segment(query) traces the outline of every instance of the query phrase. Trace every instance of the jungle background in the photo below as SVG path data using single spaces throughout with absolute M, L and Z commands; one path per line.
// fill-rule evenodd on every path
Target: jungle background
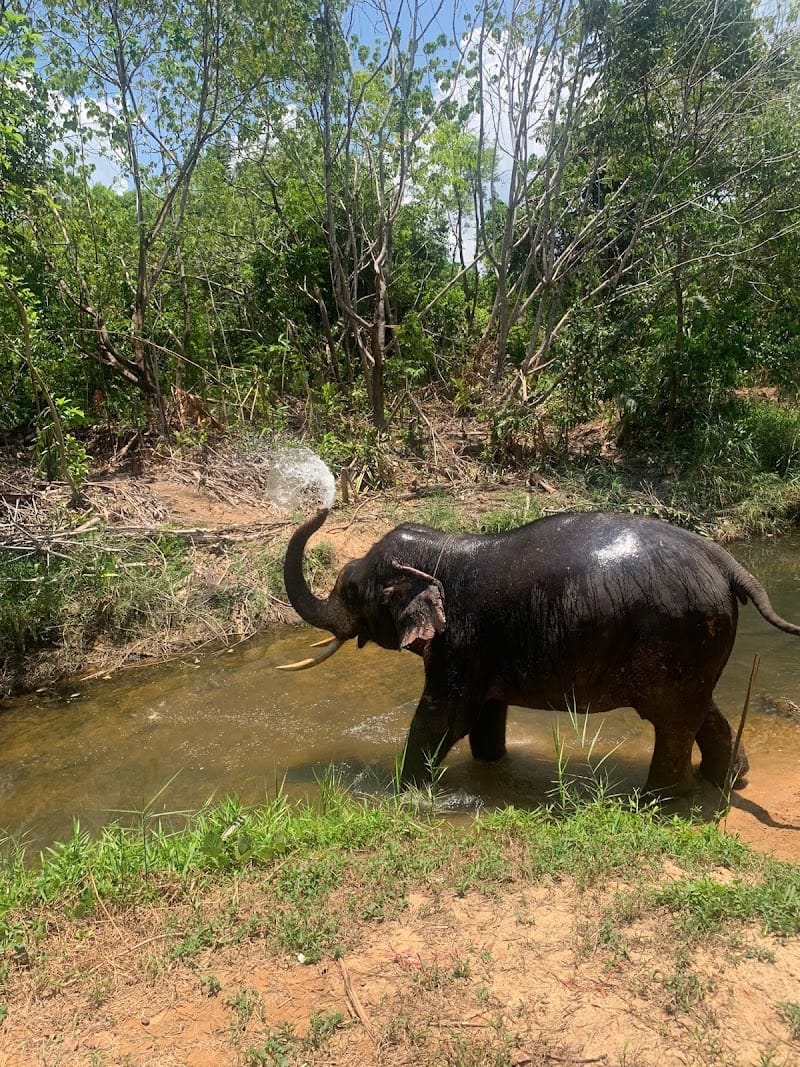
M 0 698 L 214 643 L 242 640 L 286 615 L 279 562 L 296 515 L 270 507 L 271 456 L 289 442 L 306 441 L 340 479 L 339 513 L 307 558 L 311 581 L 323 586 L 336 566 L 407 514 L 444 528 L 504 529 L 555 509 L 604 506 L 652 513 L 723 538 L 780 531 L 800 515 L 800 244 L 800 58 L 796 4 L 707 0 L 0 0 Z M 102 833 L 96 845 L 79 828 L 34 869 L 8 840 L 0 896 L 0 1063 L 523 1064 L 796 1064 L 800 1045 L 798 867 L 751 854 L 734 835 L 599 802 L 555 812 L 504 812 L 448 833 L 400 802 L 356 807 L 323 784 L 320 805 L 293 813 L 281 795 L 259 815 L 226 800 L 183 835 L 148 820 Z M 770 792 L 770 833 L 796 837 L 798 792 L 793 780 Z
M 43 472 L 81 483 L 94 439 L 88 427 L 196 434 L 245 422 L 270 432 L 300 431 L 333 466 L 356 462 L 366 484 L 381 484 L 381 450 L 418 452 L 431 445 L 426 411 L 434 396 L 486 425 L 489 462 L 566 447 L 572 428 L 602 414 L 625 449 L 665 457 L 698 473 L 787 479 L 797 472 L 798 304 L 799 77 L 796 11 L 735 0 L 602 0 L 447 4 L 429 0 L 370 0 L 359 4 L 213 0 L 192 4 L 74 0 L 21 5 L 15 0 L 0 7 L 0 431 L 3 440 L 33 450 Z

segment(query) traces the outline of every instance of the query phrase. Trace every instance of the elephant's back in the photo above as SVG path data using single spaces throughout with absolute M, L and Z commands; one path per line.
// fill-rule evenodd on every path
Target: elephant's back
M 734 595 L 723 561 L 730 558 L 724 550 L 694 533 L 656 519 L 602 512 L 553 515 L 504 534 L 469 537 L 459 546 L 464 555 L 464 571 L 477 596 L 488 602 L 535 601 L 562 616 L 606 619 L 622 615 L 629 622 L 632 614 L 680 616 L 692 611 L 707 614 L 729 613 Z

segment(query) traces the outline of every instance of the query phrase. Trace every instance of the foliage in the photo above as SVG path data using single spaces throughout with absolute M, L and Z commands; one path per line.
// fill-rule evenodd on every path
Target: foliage
M 190 572 L 184 545 L 165 536 L 157 541 L 128 549 L 123 559 L 107 546 L 88 544 L 68 557 L 62 553 L 21 555 L 17 560 L 5 564 L 0 592 L 0 638 L 6 663 L 37 647 L 72 643 L 76 634 L 84 642 L 103 632 L 112 640 L 143 630 L 157 630 L 169 625 L 170 617 L 185 610 L 178 593 Z
M 29 315 L 32 353 L 25 359 L 14 306 L 0 298 L 0 431 L 36 435 L 46 468 L 54 455 L 40 398 L 48 393 L 89 420 L 151 421 L 166 435 L 175 398 L 189 391 L 225 426 L 245 419 L 280 429 L 300 420 L 336 465 L 354 464 L 364 484 L 386 484 L 381 440 L 361 429 L 365 418 L 383 435 L 410 395 L 432 386 L 482 411 L 492 431 L 486 459 L 501 466 L 532 458 L 526 439 L 545 416 L 563 441 L 579 421 L 614 411 L 624 447 L 703 464 L 728 441 L 752 469 L 790 479 L 794 463 L 787 413 L 799 387 L 798 226 L 800 222 L 797 13 L 754 8 L 743 0 L 655 0 L 648 4 L 478 5 L 449 40 L 426 0 L 399 7 L 391 0 L 333 3 L 207 0 L 197 6 L 58 0 L 30 9 L 17 0 L 0 13 L 0 272 Z M 785 402 L 770 429 L 765 416 L 732 399 L 737 389 L 775 386 Z M 67 462 L 79 480 L 85 463 L 76 426 L 68 427 Z

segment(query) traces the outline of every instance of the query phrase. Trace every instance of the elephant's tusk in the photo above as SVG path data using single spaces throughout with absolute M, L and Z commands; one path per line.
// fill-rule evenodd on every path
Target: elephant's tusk
M 311 647 L 318 647 L 322 646 L 320 651 L 314 656 L 294 663 L 279 665 L 275 668 L 278 670 L 291 671 L 300 671 L 317 665 L 323 662 L 337 652 L 345 642 L 335 637 L 316 643 Z

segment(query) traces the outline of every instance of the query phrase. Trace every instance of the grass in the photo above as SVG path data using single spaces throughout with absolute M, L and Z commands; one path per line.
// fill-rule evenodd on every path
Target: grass
M 800 1003 L 792 1001 L 784 1001 L 777 1005 L 778 1010 L 789 1026 L 791 1035 L 793 1040 L 800 1041 Z
M 134 648 L 151 656 L 165 655 L 171 648 L 249 636 L 276 619 L 275 598 L 283 595 L 282 548 L 227 546 L 222 554 L 206 554 L 186 540 L 165 532 L 157 537 L 121 540 L 109 532 L 77 539 L 57 556 L 29 555 L 2 561 L 0 580 L 0 695 L 37 688 L 81 670 L 96 644 Z M 312 572 L 330 569 L 332 553 L 323 546 L 309 554 Z
M 109 825 L 94 839 L 76 825 L 70 839 L 46 849 L 34 862 L 12 840 L 4 843 L 6 861 L 0 871 L 0 945 L 8 961 L 28 958 L 35 952 L 48 909 L 74 921 L 164 899 L 187 903 L 198 883 L 256 876 L 273 902 L 268 920 L 246 929 L 234 911 L 217 908 L 205 919 L 198 913 L 184 932 L 176 929 L 172 953 L 183 956 L 239 937 L 262 936 L 278 949 L 301 954 L 309 962 L 342 952 L 350 920 L 383 919 L 401 911 L 413 886 L 434 880 L 462 895 L 473 889 L 486 893 L 520 876 L 534 883 L 566 875 L 585 887 L 604 877 L 639 879 L 657 874 L 663 859 L 681 865 L 687 876 L 652 889 L 649 906 L 668 910 L 688 933 L 707 936 L 729 919 L 756 921 L 765 931 L 800 933 L 800 869 L 758 856 L 713 826 L 660 816 L 656 808 L 634 809 L 625 801 L 586 798 L 534 811 L 505 809 L 456 826 L 406 807 L 399 799 L 372 803 L 362 802 L 327 784 L 323 803 L 290 804 L 282 794 L 265 806 L 246 809 L 233 798 L 201 810 L 182 829 L 173 829 L 168 820 L 142 820 L 138 826 Z M 729 885 L 716 882 L 712 873 L 721 866 L 737 873 Z

